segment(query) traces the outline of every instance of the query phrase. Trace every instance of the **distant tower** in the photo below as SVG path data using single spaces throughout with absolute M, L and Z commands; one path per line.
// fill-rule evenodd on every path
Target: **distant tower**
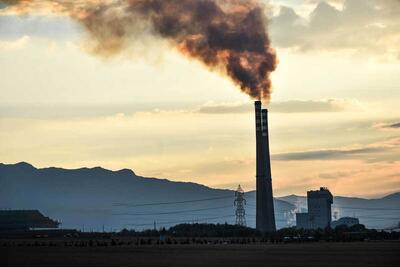
M 256 229 L 263 233 L 276 231 L 273 197 L 272 182 L 269 148 L 268 123 L 268 109 L 262 109 L 262 105 L 261 101 L 255 101 L 256 138 Z
M 244 198 L 244 192 L 240 185 L 239 185 L 237 190 L 235 193 L 235 199 L 234 204 L 236 207 L 236 225 L 242 226 L 246 226 L 245 210 L 244 205 L 246 205 L 246 201 Z
M 296 213 L 296 228 L 301 229 L 314 229 L 330 227 L 331 223 L 331 206 L 333 202 L 333 197 L 331 193 L 328 189 L 324 187 L 320 187 L 320 190 L 310 191 L 307 192 L 307 199 L 308 213 Z
M 332 215 L 331 214 L 331 206 L 333 202 L 333 197 L 331 193 L 328 189 L 324 187 L 320 187 L 320 190 L 310 191 L 307 192 L 308 216 L 309 216 L 310 226 L 313 229 L 330 227 Z

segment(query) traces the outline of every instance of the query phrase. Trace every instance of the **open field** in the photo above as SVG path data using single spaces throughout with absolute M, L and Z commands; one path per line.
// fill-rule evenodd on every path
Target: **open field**
M 388 242 L 330 243 L 271 244 L 223 245 L 225 244 L 209 245 L 159 245 L 141 246 L 133 245 L 109 247 L 75 247 L 55 246 L 51 247 L 45 246 L 7 246 L 1 247 L 1 266 L 16 266 L 65 267 L 69 266 L 76 267 L 83 266 L 87 267 L 110 266 L 158 266 L 200 266 L 208 267 L 215 266 L 227 266 L 231 267 L 240 266 L 324 266 L 380 266 L 400 266 L 400 242 Z

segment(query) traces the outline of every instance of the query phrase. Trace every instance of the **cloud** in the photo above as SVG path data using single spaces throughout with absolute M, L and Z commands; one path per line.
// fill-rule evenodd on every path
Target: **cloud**
M 363 104 L 355 100 L 343 99 L 330 99 L 326 100 L 294 100 L 279 102 L 273 102 L 268 105 L 268 107 L 271 112 L 282 113 L 297 113 L 320 112 L 334 112 L 353 111 L 363 109 Z M 199 108 L 198 113 L 216 114 L 239 113 L 244 113 L 253 112 L 254 107 L 252 103 L 207 103 Z
M 360 172 L 359 170 L 353 171 L 354 170 L 350 170 L 348 171 L 339 171 L 327 172 L 323 172 L 319 173 L 318 177 L 322 179 L 329 179 L 327 180 L 335 179 L 348 176 Z
M 18 1 L 16 0 L 2 0 L 0 3 L 0 9 L 2 9 L 8 7 L 10 5 L 14 5 L 18 3 Z
M 84 118 L 106 117 L 113 116 L 117 114 L 126 114 L 127 116 L 131 116 L 135 114 L 150 114 L 173 113 L 178 113 L 191 112 L 191 110 L 195 109 L 195 104 L 191 103 L 160 103 L 154 102 L 150 103 L 142 102 L 133 102 L 128 104 L 59 104 L 55 105 L 47 104 L 4 104 L 0 106 L 0 118 L 32 118 L 51 119 Z
M 0 24 L 1 28 L 0 35 L 0 39 L 14 39 L 26 35 L 33 37 L 48 38 L 54 40 L 62 39 L 67 40 L 75 39 L 79 35 L 80 29 L 78 24 L 66 17 L 50 15 L 27 15 L 23 16 L 7 15 L 0 15 Z
M 280 102 L 271 103 L 270 107 L 272 112 L 286 113 L 315 112 L 337 112 L 358 110 L 362 108 L 362 104 L 356 100 L 342 99 L 330 99 L 326 100 L 311 101 L 313 100 L 306 101 L 294 100 L 290 101 Z
M 279 161 L 299 161 L 322 160 L 338 160 L 359 159 L 371 162 L 384 161 L 394 161 L 398 160 L 400 153 L 399 145 L 400 143 L 400 137 L 395 137 L 393 138 L 385 139 L 380 142 L 368 144 L 368 145 L 351 148 L 326 149 L 306 151 L 293 152 L 276 154 L 272 155 L 272 160 Z
M 197 112 L 201 113 L 210 114 L 220 114 L 239 113 L 245 113 L 252 112 L 254 108 L 252 103 L 206 103 L 198 108 Z
M 231 114 L 250 113 L 254 112 L 254 107 L 252 102 L 241 102 L 219 103 L 210 102 L 202 104 L 198 103 L 172 102 L 159 103 L 155 102 L 150 103 L 142 102 L 134 102 L 127 104 L 66 104 L 62 105 L 38 104 L 27 104 L 21 105 L 3 104 L 0 108 L 0 118 L 13 117 L 46 118 L 71 118 L 94 117 L 102 117 L 122 113 L 129 115 L 141 113 L 152 114 L 160 114 L 165 112 L 182 113 L 221 114 Z M 324 112 L 341 112 L 362 110 L 364 105 L 356 100 L 344 99 L 329 99 L 316 101 L 310 100 L 306 101 L 296 100 L 270 103 L 269 108 L 271 112 L 281 113 Z
M 400 129 L 400 123 L 396 123 L 392 124 L 384 126 L 384 128 L 385 128 Z
M 392 121 L 385 121 L 387 122 L 374 123 L 372 127 L 379 130 L 388 131 L 395 131 L 400 130 L 400 122 L 395 122 L 395 123 Z
M 332 51 L 338 51 L 342 53 L 361 53 L 365 56 L 376 55 L 390 59 L 400 59 L 400 47 L 396 44 L 400 43 L 400 2 L 396 0 L 329 0 L 322 1 L 309 0 L 305 1 L 276 1 L 280 13 L 272 17 L 270 26 L 272 41 L 275 46 L 282 48 L 289 48 L 301 51 L 313 51 L 317 50 Z M 62 16 L 50 16 L 42 14 L 23 17 L 18 17 L 2 12 L 0 19 L 0 25 L 6 25 L 0 33 L 0 37 L 6 36 L 16 38 L 16 35 L 47 36 L 54 38 L 70 38 L 77 35 L 81 30 L 78 24 Z M 300 15 L 304 6 L 313 7 L 309 15 Z M 288 6 L 281 5 L 286 2 Z
M 307 18 L 299 16 L 292 7 L 281 6 L 279 14 L 272 19 L 271 32 L 274 45 L 285 48 L 293 48 L 302 51 L 318 50 L 339 51 L 348 51 L 352 53 L 374 54 L 392 59 L 398 59 L 400 55 L 400 48 L 398 44 L 400 40 L 400 4 L 398 0 L 383 0 L 379 1 L 369 0 L 346 0 L 343 4 L 343 9 L 338 9 L 332 4 L 322 1 L 319 2 Z
M 361 148 L 359 149 L 352 149 L 344 150 L 340 149 L 322 150 L 307 151 L 275 154 L 272 156 L 272 160 L 286 161 L 307 160 L 320 160 L 343 159 L 348 159 L 357 156 L 386 151 L 384 148 Z
M 20 49 L 26 46 L 30 41 L 31 40 L 30 37 L 25 35 L 25 36 L 19 38 L 13 41 L 0 41 L 0 50 L 11 50 Z

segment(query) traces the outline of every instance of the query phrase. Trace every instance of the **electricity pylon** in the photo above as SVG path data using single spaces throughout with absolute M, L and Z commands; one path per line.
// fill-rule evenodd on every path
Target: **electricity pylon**
M 244 198 L 244 192 L 240 185 L 240 183 L 237 190 L 235 193 L 235 197 L 234 206 L 236 206 L 236 225 L 242 226 L 246 226 L 245 210 L 244 205 L 246 205 L 246 201 Z

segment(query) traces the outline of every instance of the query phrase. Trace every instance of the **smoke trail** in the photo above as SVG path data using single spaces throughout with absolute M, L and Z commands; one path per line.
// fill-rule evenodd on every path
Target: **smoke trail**
M 274 50 L 271 48 L 266 26 L 267 22 L 262 6 L 253 0 L 102 0 L 73 1 L 59 0 L 44 0 L 40 1 L 30 0 L 0 0 L 0 3 L 8 4 L 19 12 L 29 12 L 38 8 L 46 8 L 59 13 L 68 15 L 82 24 L 89 33 L 96 45 L 95 53 L 109 56 L 120 52 L 127 47 L 132 40 L 136 38 L 137 28 L 148 24 L 150 33 L 165 39 L 187 57 L 199 60 L 212 70 L 216 70 L 230 77 L 232 81 L 240 87 L 243 92 L 253 98 L 269 100 L 271 92 L 271 86 L 270 73 L 275 70 L 277 62 Z
M 304 202 L 303 203 L 300 199 L 296 199 L 294 203 L 292 201 L 291 205 L 292 204 L 296 207 L 290 211 L 284 212 L 284 217 L 286 220 L 287 226 L 291 227 L 296 225 L 296 213 L 300 213 L 307 208 Z

